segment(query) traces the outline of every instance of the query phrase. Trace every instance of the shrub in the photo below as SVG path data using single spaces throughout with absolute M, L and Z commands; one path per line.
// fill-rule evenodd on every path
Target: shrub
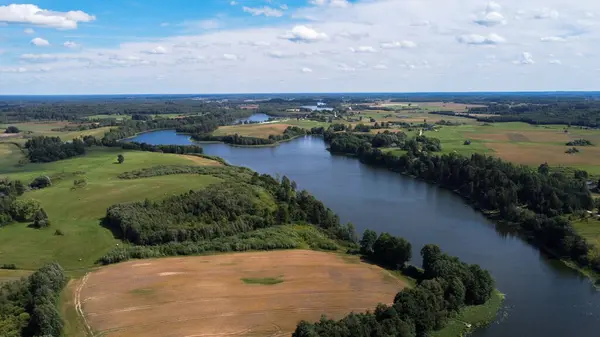
M 47 176 L 39 176 L 32 181 L 29 186 L 33 189 L 42 189 L 51 186 L 52 184 L 51 178 Z
M 17 127 L 13 126 L 10 126 L 6 128 L 5 133 L 9 134 L 14 133 L 20 133 L 20 131 Z

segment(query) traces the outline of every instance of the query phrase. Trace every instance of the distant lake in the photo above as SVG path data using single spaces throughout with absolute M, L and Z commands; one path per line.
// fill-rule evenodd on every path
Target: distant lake
M 301 108 L 310 109 L 314 111 L 331 111 L 334 109 L 330 107 L 325 107 L 314 105 L 308 105 L 306 106 L 301 106 Z
M 132 142 L 145 143 L 153 145 L 160 145 L 164 144 L 173 145 L 193 145 L 194 143 L 191 139 L 190 135 L 176 133 L 174 130 L 162 130 L 158 131 L 143 133 L 124 141 Z
M 265 122 L 269 120 L 270 116 L 266 114 L 262 113 L 256 113 L 247 118 L 235 120 L 234 124 L 244 123 L 242 122 Z

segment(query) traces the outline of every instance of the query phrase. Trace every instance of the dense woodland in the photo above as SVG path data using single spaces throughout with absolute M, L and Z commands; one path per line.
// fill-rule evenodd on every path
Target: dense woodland
M 570 223 L 562 216 L 579 211 L 594 209 L 594 201 L 587 186 L 584 173 L 568 176 L 562 173 L 551 173 L 547 164 L 543 164 L 536 170 L 523 166 L 515 165 L 496 158 L 478 154 L 467 157 L 456 154 L 437 155 L 423 147 L 408 151 L 405 155 L 397 156 L 372 147 L 369 141 L 352 135 L 336 133 L 328 136 L 332 150 L 358 156 L 365 163 L 381 166 L 439 184 L 455 191 L 478 207 L 513 225 L 530 239 L 561 258 L 567 258 L 577 262 L 580 266 L 589 267 L 600 272 L 600 259 L 588 257 L 589 246 L 582 237 L 577 234 Z M 338 142 L 343 145 L 334 147 Z
M 14 221 L 14 217 L 16 212 L 16 208 L 15 204 L 18 196 L 20 196 L 26 191 L 26 187 L 21 181 L 17 180 L 10 180 L 5 178 L 0 180 L 0 226 L 8 224 Z
M 82 139 L 75 138 L 70 142 L 64 142 L 58 137 L 37 136 L 30 139 L 26 142 L 25 147 L 28 153 L 28 159 L 32 162 L 51 162 L 69 158 L 85 154 L 86 150 L 85 149 L 86 145 Z
M 427 336 L 429 332 L 443 328 L 449 319 L 453 317 L 465 306 L 482 304 L 489 300 L 494 290 L 494 282 L 488 271 L 482 269 L 477 265 L 469 265 L 462 262 L 457 258 L 442 253 L 439 247 L 434 245 L 425 245 L 421 251 L 424 268 L 419 277 L 417 287 L 404 289 L 396 295 L 391 306 L 379 304 L 373 312 L 353 313 L 338 321 L 330 320 L 324 317 L 318 323 L 300 322 L 292 336 L 297 337 L 404 337 Z M 411 255 L 405 256 L 410 250 L 410 244 L 401 238 L 395 238 L 383 232 L 378 238 L 374 232 L 366 230 L 361 241 L 361 251 L 372 259 L 385 261 L 387 265 L 404 263 Z
M 0 337 L 29 337 L 62 336 L 63 325 L 58 306 L 59 296 L 67 281 L 62 268 L 57 264 L 50 264 L 43 267 L 28 277 L 20 280 L 7 283 L 0 286 Z

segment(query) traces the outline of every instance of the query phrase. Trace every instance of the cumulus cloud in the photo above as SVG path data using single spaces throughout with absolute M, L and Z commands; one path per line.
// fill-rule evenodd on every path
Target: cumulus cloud
M 519 57 L 517 60 L 513 61 L 514 62 L 512 63 L 525 65 L 534 64 L 535 62 L 531 53 L 527 52 L 523 52 Z
M 476 19 L 473 21 L 478 24 L 489 27 L 507 23 L 504 17 L 501 13 L 497 12 L 486 12 L 481 15 Z
M 311 68 L 305 67 L 300 70 L 304 73 L 311 73 L 314 71 Z
M 494 45 L 502 43 L 506 41 L 502 36 L 493 33 L 488 35 L 470 34 L 464 35 L 457 37 L 458 42 L 466 44 L 477 45 Z
M 31 28 L 26 28 L 25 30 L 24 28 L 24 33 L 27 34 L 35 34 L 35 31 Z
M 287 32 L 283 35 L 280 38 L 295 42 L 302 42 L 307 43 L 320 41 L 328 39 L 327 34 L 320 32 L 316 30 L 303 25 L 296 25 L 292 30 Z
M 253 16 L 257 16 L 262 15 L 269 17 L 279 17 L 283 16 L 283 12 L 280 10 L 266 6 L 259 8 L 248 7 L 244 6 L 242 11 L 252 14 Z
M 355 53 L 373 53 L 377 52 L 377 50 L 371 46 L 361 46 L 357 48 L 352 48 L 351 46 L 350 51 L 351 51 Z
M 64 12 L 53 11 L 39 8 L 38 6 L 31 4 L 12 4 L 4 6 L 0 6 L 0 22 L 20 24 L 29 24 L 60 29 L 76 29 L 79 22 L 90 22 L 95 20 L 95 16 L 90 15 L 80 10 Z
M 380 47 L 384 49 L 403 48 L 414 48 L 417 46 L 415 42 L 411 41 L 404 40 L 402 41 L 395 41 L 383 43 L 381 43 Z
M 30 43 L 36 46 L 48 46 L 50 45 L 49 41 L 38 37 L 31 40 Z

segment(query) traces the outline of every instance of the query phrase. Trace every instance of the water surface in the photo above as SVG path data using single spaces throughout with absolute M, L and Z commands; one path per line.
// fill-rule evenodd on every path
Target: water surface
M 299 187 L 309 191 L 340 215 L 342 222 L 353 222 L 361 233 L 366 227 L 380 232 L 385 231 L 407 238 L 413 244 L 413 263 L 420 264 L 419 250 L 424 244 L 434 243 L 450 254 L 458 256 L 465 262 L 479 264 L 491 272 L 500 290 L 507 295 L 501 319 L 487 328 L 478 330 L 473 336 L 497 337 L 525 336 L 529 337 L 600 336 L 600 293 L 595 291 L 589 281 L 561 264 L 547 259 L 536 249 L 518 238 L 496 229 L 495 225 L 463 202 L 461 198 L 448 191 L 411 178 L 382 169 L 367 166 L 352 158 L 330 155 L 322 139 L 317 137 L 304 137 L 269 148 L 242 148 L 219 144 L 202 144 L 206 154 L 220 156 L 233 165 L 245 166 L 259 172 L 288 177 L 297 182 Z M 177 135 L 172 131 L 160 131 L 137 136 L 152 144 L 191 143 L 187 136 Z

